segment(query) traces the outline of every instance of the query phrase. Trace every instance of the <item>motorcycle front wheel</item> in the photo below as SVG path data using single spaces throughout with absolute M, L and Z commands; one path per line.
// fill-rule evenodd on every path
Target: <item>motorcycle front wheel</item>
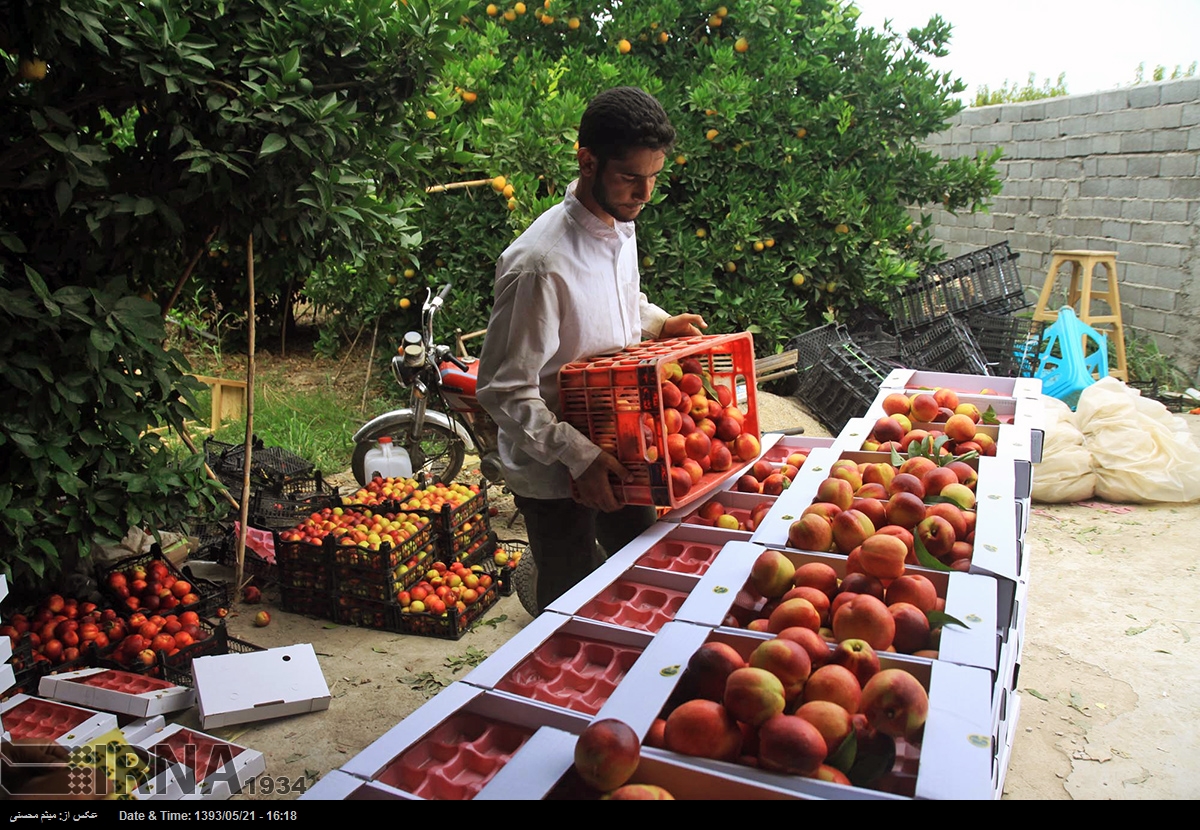
M 395 429 L 370 435 L 356 445 L 352 459 L 352 471 L 360 486 L 365 486 L 370 480 L 365 465 L 366 455 L 383 435 L 391 435 L 394 445 L 406 448 L 412 463 L 414 477 L 423 472 L 428 480 L 451 484 L 462 468 L 466 447 L 464 442 L 458 434 L 439 425 L 427 421 L 419 437 L 415 440 L 410 437 L 408 425 L 401 425 Z

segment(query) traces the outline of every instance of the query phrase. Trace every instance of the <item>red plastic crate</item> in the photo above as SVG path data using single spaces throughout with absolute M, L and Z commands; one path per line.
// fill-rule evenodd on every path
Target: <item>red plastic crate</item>
M 645 342 L 609 356 L 567 364 L 559 372 L 560 404 L 564 419 L 601 448 L 617 457 L 634 475 L 627 483 L 610 479 L 615 497 L 622 503 L 676 508 L 707 495 L 730 477 L 740 474 L 750 463 L 733 454 L 734 462 L 726 471 L 708 472 L 683 495 L 675 492 L 670 479 L 672 464 L 667 449 L 667 432 L 662 387 L 664 365 L 690 357 L 698 360 L 714 388 L 727 387 L 744 415 L 742 431 L 761 441 L 755 402 L 754 354 L 752 337 L 748 332 L 729 335 L 699 336 Z

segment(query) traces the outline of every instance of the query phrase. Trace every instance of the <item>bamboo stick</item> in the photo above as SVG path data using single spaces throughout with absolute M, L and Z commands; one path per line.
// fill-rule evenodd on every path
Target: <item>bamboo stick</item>
M 245 451 L 239 531 L 236 546 L 236 563 L 234 584 L 240 593 L 244 574 L 245 545 L 247 536 L 253 428 L 254 398 L 255 333 L 255 300 L 253 234 L 250 233 L 247 242 L 248 300 L 248 341 Z
M 452 190 L 475 187 L 489 184 L 494 180 L 490 179 L 482 179 L 452 183 L 443 185 L 434 185 L 426 188 L 425 192 L 430 194 L 435 193 L 446 192 Z
M 373 360 L 376 347 L 376 341 L 380 319 L 377 317 L 373 333 L 368 361 L 366 377 L 362 401 L 360 405 L 360 412 L 366 411 L 365 410 L 372 370 Z

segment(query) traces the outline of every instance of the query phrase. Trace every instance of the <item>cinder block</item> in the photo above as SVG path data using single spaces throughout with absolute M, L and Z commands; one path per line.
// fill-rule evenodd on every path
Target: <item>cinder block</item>
M 1154 156 L 1136 156 L 1129 159 L 1128 170 L 1128 175 L 1135 177 L 1155 177 L 1159 175 L 1160 161 L 1158 157 Z
M 1187 178 L 1179 178 L 1171 180 L 1171 197 L 1185 199 L 1200 199 L 1200 177 L 1189 177 Z
M 1065 139 L 1065 151 L 1064 155 L 1068 157 L 1078 157 L 1087 156 L 1092 153 L 1092 144 L 1093 138 L 1090 136 L 1074 136 Z
M 1156 332 L 1161 332 L 1165 329 L 1166 316 L 1162 311 L 1138 307 L 1128 307 L 1130 327 Z M 1125 310 L 1123 309 L 1123 319 Z
M 1044 103 L 1040 101 L 1024 103 L 1018 107 L 1021 121 L 1036 121 L 1043 120 L 1046 116 Z
M 1122 152 L 1121 145 L 1121 134 L 1111 133 L 1113 134 L 1099 135 L 1093 137 L 1093 141 L 1092 150 L 1094 154 L 1114 154 Z
M 1049 216 L 1057 215 L 1061 204 L 1059 200 L 1053 199 L 1034 199 L 1032 205 L 1032 210 L 1036 215 Z
M 1108 194 L 1110 197 L 1123 198 L 1137 198 L 1139 181 L 1128 178 L 1114 178 L 1109 180 L 1108 189 Z
M 1098 100 L 1096 95 L 1090 94 L 1088 95 L 1073 96 L 1068 99 L 1069 105 L 1069 112 L 1073 115 L 1083 115 L 1096 112 L 1098 107 Z
M 1114 220 L 1107 220 L 1101 223 L 1101 233 L 1104 237 L 1117 240 L 1126 241 L 1130 240 L 1131 236 L 1131 226 L 1129 222 Z
M 1163 236 L 1164 226 L 1157 223 L 1145 221 L 1140 221 L 1131 223 L 1130 239 L 1133 241 L 1154 244 L 1163 241 Z M 1131 201 L 1130 204 L 1137 204 L 1137 201 Z
M 1128 90 L 1124 89 L 1108 91 L 1098 94 L 1098 111 L 1113 111 L 1125 109 L 1129 106 Z
M 1087 131 L 1094 134 L 1112 132 L 1115 128 L 1117 114 L 1110 112 L 1100 112 L 1087 117 Z
M 1170 268 L 1178 268 L 1183 264 L 1184 256 L 1184 248 L 1166 245 L 1147 246 L 1144 261 L 1149 264 L 1162 266 Z
M 1070 114 L 1070 102 L 1065 98 L 1053 98 L 1044 100 L 1045 110 L 1045 117 L 1048 119 L 1062 118 Z
M 1118 177 L 1125 177 L 1128 173 L 1129 158 L 1124 156 L 1108 156 L 1097 159 L 1097 167 L 1096 174 L 1101 176 Z
M 1189 102 L 1200 100 L 1200 78 L 1185 78 L 1171 81 L 1162 85 L 1160 92 L 1160 102 L 1164 104 Z
M 1141 153 L 1153 151 L 1153 134 L 1146 132 L 1121 133 L 1120 140 L 1120 151 L 1123 153 Z
M 1135 243 L 1131 243 L 1120 245 L 1118 252 L 1118 269 L 1123 262 L 1148 263 L 1150 247 L 1144 244 Z
M 1090 237 L 1100 237 L 1102 222 L 1100 219 L 1088 218 L 1084 218 L 1076 221 L 1075 232 L 1081 236 Z
M 1188 133 L 1182 130 L 1162 130 L 1153 133 L 1152 148 L 1154 152 L 1161 153 L 1181 151 L 1188 149 Z
M 1072 116 L 1062 119 L 1058 122 L 1060 126 L 1060 136 L 1081 136 L 1089 133 L 1087 126 L 1087 119 L 1081 116 Z
M 1121 132 L 1138 132 L 1144 130 L 1146 112 L 1138 110 L 1125 110 L 1112 114 L 1113 124 L 1113 130 Z
M 1037 139 L 1042 140 L 1058 139 L 1061 134 L 1061 120 L 1056 119 L 1037 122 L 1035 130 Z
M 1149 287 L 1141 289 L 1141 305 L 1148 308 L 1161 310 L 1167 312 L 1173 311 L 1176 307 L 1177 293 L 1172 291 Z
M 1161 241 L 1168 244 L 1185 246 L 1189 245 L 1191 229 L 1183 224 L 1173 223 L 1154 226 L 1159 229 Z
M 1120 200 L 1108 198 L 1098 198 L 1093 201 L 1094 215 L 1100 219 L 1111 218 L 1115 219 L 1120 217 L 1122 204 Z
M 1135 199 L 1131 199 L 1123 202 L 1121 210 L 1123 219 L 1147 221 L 1152 220 L 1152 214 L 1153 202 L 1147 200 Z
M 1016 179 L 1029 179 L 1032 174 L 1033 163 L 1029 161 L 1014 161 L 1009 164 L 1007 171 L 1007 177 L 1009 180 Z
M 1129 106 L 1132 108 L 1140 108 L 1153 107 L 1159 105 L 1160 101 L 1160 87 L 1156 84 L 1147 84 L 1147 85 L 1131 87 L 1128 91 Z
M 1145 266 L 1150 272 L 1146 284 L 1171 291 L 1180 291 L 1183 287 L 1186 280 L 1186 275 L 1181 269 L 1162 268 L 1153 266 Z
M 1181 127 L 1182 104 L 1159 105 L 1155 107 L 1144 112 L 1145 118 L 1142 128 L 1149 129 L 1167 129 Z
M 1163 178 L 1154 178 L 1150 179 L 1141 179 L 1136 181 L 1137 187 L 1137 197 L 1141 199 L 1154 200 L 1158 200 L 1170 198 L 1172 194 L 1171 179 Z
M 1181 126 L 1194 126 L 1200 123 L 1200 102 L 1184 104 L 1181 116 Z
M 1016 141 L 1022 141 L 1033 140 L 1037 138 L 1038 126 L 1031 122 L 1021 122 L 1013 125 L 1012 134 L 1012 139 Z
M 1185 222 L 1188 218 L 1187 202 L 1179 201 L 1153 201 L 1151 219 L 1158 222 Z
M 1196 175 L 1198 160 L 1196 155 L 1185 153 L 1165 155 L 1161 157 L 1158 175 L 1165 177 L 1183 177 Z

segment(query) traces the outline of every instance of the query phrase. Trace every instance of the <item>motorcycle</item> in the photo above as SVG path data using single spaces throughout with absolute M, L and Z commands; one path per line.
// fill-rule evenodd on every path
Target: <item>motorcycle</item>
M 411 476 L 447 483 L 453 482 L 460 471 L 467 451 L 478 454 L 483 478 L 492 483 L 503 481 L 503 474 L 497 452 L 497 426 L 475 397 L 479 363 L 476 357 L 457 357 L 451 347 L 434 342 L 433 320 L 438 310 L 443 306 L 453 285 L 447 282 L 435 297 L 429 290 L 422 308 L 422 330 L 406 332 L 397 354 L 392 358 L 391 367 L 397 383 L 410 391 L 408 406 L 378 416 L 363 425 L 353 436 L 352 471 L 360 486 L 365 486 L 378 471 L 367 468 L 367 455 L 383 436 L 391 438 L 393 456 L 397 453 L 410 464 Z
M 461 336 L 458 343 L 464 356 L 458 357 L 450 347 L 434 343 L 433 319 L 443 305 L 453 285 L 448 283 L 434 297 L 430 289 L 422 306 L 422 330 L 405 333 L 399 352 L 391 361 L 392 372 L 400 386 L 410 390 L 409 406 L 373 418 L 353 435 L 352 471 L 360 486 L 364 486 L 378 473 L 367 465 L 368 454 L 384 436 L 393 439 L 391 452 L 408 461 L 412 477 L 449 483 L 459 474 L 467 451 L 480 456 L 480 472 L 486 483 L 502 483 L 503 473 L 497 450 L 498 428 L 476 397 L 479 360 L 465 354 Z M 535 617 L 540 611 L 536 603 L 537 572 L 532 556 L 523 556 L 513 574 L 513 583 L 522 606 Z

